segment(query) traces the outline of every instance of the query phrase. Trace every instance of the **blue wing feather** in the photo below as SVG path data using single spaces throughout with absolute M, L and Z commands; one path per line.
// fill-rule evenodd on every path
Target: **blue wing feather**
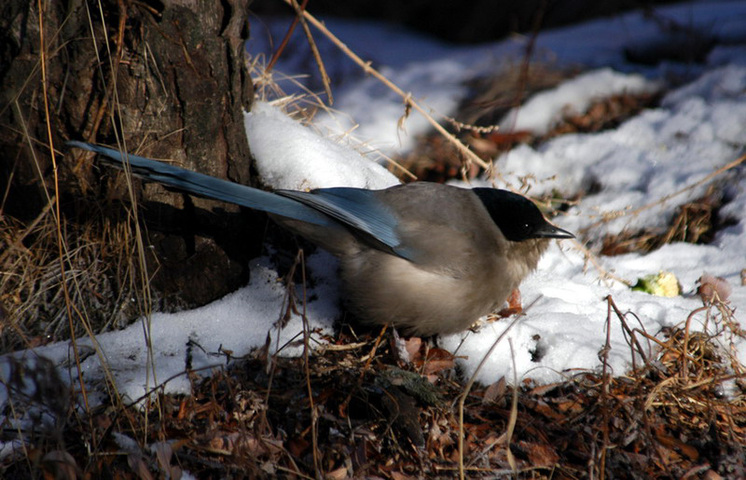
M 278 190 L 277 194 L 294 199 L 327 215 L 359 232 L 367 235 L 377 242 L 387 247 L 390 252 L 409 260 L 413 259 L 410 251 L 402 247 L 400 237 L 398 233 L 398 219 L 386 205 L 382 203 L 376 195 L 376 191 L 355 188 L 337 187 L 320 189 L 309 192 L 304 192 L 288 190 Z

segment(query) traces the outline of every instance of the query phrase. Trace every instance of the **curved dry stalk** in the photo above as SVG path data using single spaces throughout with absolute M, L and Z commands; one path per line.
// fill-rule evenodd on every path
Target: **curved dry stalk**
M 331 89 L 331 80 L 326 70 L 317 45 L 313 38 L 311 31 L 305 18 L 303 15 L 306 11 L 307 0 L 305 0 L 303 6 L 299 5 L 297 0 L 290 0 L 291 4 L 295 11 L 306 37 L 313 56 L 322 79 L 322 82 L 328 99 L 329 105 L 333 105 L 333 97 Z
M 61 214 L 59 201 L 52 202 L 48 195 L 49 203 L 56 221 L 60 274 L 62 279 L 61 286 L 64 295 L 70 329 L 71 343 L 78 376 L 80 380 L 80 391 L 85 411 L 90 413 L 90 407 L 87 390 L 83 378 L 81 355 L 76 340 L 74 318 L 83 318 L 73 306 L 70 292 L 66 280 L 67 272 L 65 261 L 67 248 L 62 232 Z M 48 138 L 51 162 L 53 167 L 53 180 L 54 198 L 59 200 L 59 181 L 57 161 L 54 145 L 54 136 L 52 130 L 52 122 L 49 103 L 46 69 L 47 63 L 47 55 L 44 33 L 45 20 L 44 16 L 45 10 L 41 0 L 37 4 L 38 12 L 39 32 L 41 48 L 39 54 L 42 85 L 42 98 Z M 93 431 L 93 422 L 89 420 L 89 425 Z M 73 316 L 73 310 L 78 314 Z M 84 321 L 84 325 L 88 324 Z
M 483 357 L 465 386 L 463 392 L 458 399 L 458 442 L 457 446 L 458 454 L 458 462 L 459 478 L 465 479 L 464 456 L 464 413 L 465 401 L 469 394 L 475 382 L 478 374 L 497 346 L 514 326 L 522 317 L 518 314 L 498 337 Z M 515 404 L 516 397 L 512 400 Z M 515 363 L 514 365 L 514 374 L 515 372 Z M 517 388 L 517 385 L 513 387 Z
M 585 227 L 578 232 L 580 234 L 587 232 L 609 221 L 620 217 L 638 214 L 662 204 L 673 198 L 693 189 L 710 181 L 716 177 L 746 162 L 746 154 L 715 170 L 701 179 L 678 190 L 662 197 L 656 201 L 642 206 L 634 210 L 609 212 L 603 215 L 601 219 Z M 588 262 L 606 278 L 610 278 L 631 287 L 632 283 L 605 269 L 598 260 L 596 255 L 577 240 L 572 240 L 575 247 L 582 252 Z
M 588 231 L 613 219 L 631 215 L 633 216 L 662 204 L 673 198 L 693 189 L 708 182 L 714 178 L 746 162 L 746 154 L 731 162 L 715 170 L 701 179 L 676 191 L 666 195 L 654 202 L 644 205 L 633 210 L 625 211 L 623 210 L 603 213 L 601 219 L 583 228 L 582 232 Z
M 588 262 L 600 273 L 603 278 L 613 280 L 621 283 L 629 287 L 633 287 L 633 283 L 619 276 L 605 268 L 600 262 L 597 255 L 585 246 L 582 242 L 577 239 L 570 239 L 571 242 L 576 249 L 580 251 L 585 258 L 586 262 Z

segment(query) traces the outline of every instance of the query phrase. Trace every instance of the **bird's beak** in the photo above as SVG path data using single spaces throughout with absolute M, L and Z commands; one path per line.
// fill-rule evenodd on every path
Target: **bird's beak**
M 534 236 L 537 238 L 555 238 L 560 239 L 575 238 L 575 235 L 568 231 L 562 229 L 551 224 L 547 223 L 534 232 Z

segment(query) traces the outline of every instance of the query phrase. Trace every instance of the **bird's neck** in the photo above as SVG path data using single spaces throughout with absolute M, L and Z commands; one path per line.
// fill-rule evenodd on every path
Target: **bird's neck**
M 518 242 L 510 242 L 510 258 L 514 259 L 523 265 L 520 266 L 524 269 L 522 277 L 532 272 L 536 267 L 540 258 L 549 246 L 550 239 L 539 238 L 541 239 L 530 239 Z

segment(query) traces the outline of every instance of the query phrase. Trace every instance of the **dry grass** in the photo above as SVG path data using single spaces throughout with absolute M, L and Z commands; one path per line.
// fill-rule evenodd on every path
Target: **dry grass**
M 679 206 L 669 222 L 667 228 L 655 229 L 650 229 L 634 232 L 625 231 L 617 235 L 607 235 L 603 240 L 600 254 L 610 256 L 633 252 L 650 252 L 673 242 L 684 242 L 698 244 L 707 244 L 713 241 L 717 232 L 723 228 L 734 224 L 734 220 L 720 217 L 719 212 L 725 201 L 722 194 L 722 186 L 717 184 L 711 184 L 704 196 Z
M 8 352 L 70 338 L 69 310 L 63 287 L 63 277 L 70 295 L 69 301 L 80 314 L 88 326 L 76 321 L 74 335 L 80 335 L 91 331 L 100 332 L 126 325 L 135 313 L 133 298 L 138 298 L 137 289 L 133 283 L 134 264 L 130 229 L 125 221 L 113 221 L 102 215 L 92 215 L 81 223 L 64 218 L 58 224 L 51 208 L 47 208 L 31 224 L 24 224 L 8 216 L 0 217 L 0 302 L 5 313 L 0 338 L 2 352 Z M 60 242 L 65 246 L 63 258 L 59 258 Z M 64 272 L 60 267 L 61 262 L 65 267 Z
M 493 478 L 497 475 L 539 479 L 603 478 L 742 478 L 746 471 L 746 375 L 732 348 L 744 336 L 728 304 L 718 301 L 707 304 L 658 337 L 628 327 L 626 318 L 609 297 L 609 322 L 623 323 L 630 348 L 639 359 L 635 369 L 615 377 L 605 365 L 601 371 L 576 372 L 558 384 L 536 386 L 526 379 L 517 390 L 500 381 L 490 386 L 475 386 L 465 398 L 462 383 L 453 379 L 453 358 L 438 349 L 421 350 L 415 364 L 402 363 L 391 341 L 366 334 L 353 337 L 343 332 L 331 342 L 339 347 L 318 351 L 310 359 L 271 357 L 261 351 L 201 380 L 192 371 L 193 390 L 190 396 L 158 396 L 159 408 L 142 412 L 136 408 L 102 404 L 87 421 L 74 415 L 67 405 L 53 405 L 51 391 L 36 398 L 51 411 L 67 411 L 66 422 L 56 425 L 57 435 L 36 436 L 27 456 L 4 465 L 9 478 L 36 469 L 61 479 L 66 468 L 93 477 L 145 478 L 173 475 L 184 469 L 201 478 L 341 478 L 373 476 L 384 478 L 454 478 L 462 458 L 467 478 Z M 34 377 L 47 382 L 42 365 Z M 702 332 L 691 329 L 696 322 L 705 325 Z M 602 361 L 608 352 L 608 345 L 599 354 Z M 463 397 L 463 412 L 459 412 L 458 399 Z M 80 439 L 88 437 L 92 451 Z

